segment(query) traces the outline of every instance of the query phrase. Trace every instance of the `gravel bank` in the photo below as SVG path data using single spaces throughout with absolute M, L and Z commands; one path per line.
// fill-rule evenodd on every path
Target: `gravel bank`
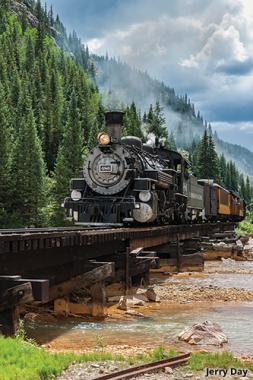
M 107 363 L 95 363 L 73 364 L 60 376 L 55 380 L 92 380 L 109 373 L 111 373 L 122 369 L 129 368 L 129 366 L 127 363 L 105 362 Z M 135 379 L 142 380 L 180 380 L 184 379 L 195 380 L 202 380 L 207 379 L 206 374 L 206 370 L 196 371 L 197 372 L 192 371 L 187 367 L 180 367 L 173 370 L 169 366 L 167 368 L 156 373 L 145 374 L 141 376 L 135 377 Z M 248 372 L 246 377 L 226 375 L 226 380 L 238 380 L 243 379 L 245 380 L 253 378 L 253 374 Z M 211 380 L 219 380 L 222 378 L 219 376 L 211 376 Z
M 240 302 L 253 301 L 253 291 L 251 290 L 236 288 L 223 288 L 211 285 L 205 286 L 200 286 L 192 284 L 188 285 L 177 283 L 168 285 L 159 286 L 155 285 L 154 289 L 161 299 L 174 303 L 178 303 L 207 302 L 207 301 L 212 302 Z

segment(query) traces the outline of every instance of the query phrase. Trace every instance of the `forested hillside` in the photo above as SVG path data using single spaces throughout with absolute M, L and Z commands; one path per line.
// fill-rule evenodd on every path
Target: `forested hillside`
M 97 88 L 92 84 L 84 70 L 66 53 L 57 47 L 54 41 L 48 34 L 48 18 L 38 2 L 36 6 L 33 17 L 36 27 L 31 28 L 27 13 L 21 14 L 21 21 L 13 12 L 9 12 L 10 6 L 9 1 L 3 1 L 0 7 L 0 102 L 1 106 L 0 121 L 0 176 L 1 180 L 0 195 L 0 225 L 28 225 L 57 224 L 62 212 L 59 206 L 67 194 L 69 181 L 73 175 L 77 175 L 87 148 L 91 145 L 99 126 L 103 125 L 102 113 L 99 94 Z M 15 8 L 19 13 L 20 9 L 15 3 Z

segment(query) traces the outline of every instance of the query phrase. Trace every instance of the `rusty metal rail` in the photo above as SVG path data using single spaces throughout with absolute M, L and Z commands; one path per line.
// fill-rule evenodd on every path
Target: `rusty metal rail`
M 143 374 L 151 372 L 155 372 L 163 368 L 168 367 L 175 367 L 184 364 L 188 361 L 190 357 L 190 353 L 185 353 L 187 354 L 180 355 L 169 359 L 165 359 L 160 361 L 154 362 L 136 367 L 131 368 L 102 376 L 98 377 L 97 377 L 93 380 L 125 380 L 130 379 Z

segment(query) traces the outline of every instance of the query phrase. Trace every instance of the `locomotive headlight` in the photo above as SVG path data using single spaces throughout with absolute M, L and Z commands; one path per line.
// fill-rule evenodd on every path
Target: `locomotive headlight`
M 141 191 L 139 194 L 139 198 L 142 202 L 146 202 L 150 201 L 151 197 L 151 193 L 148 191 Z
M 110 142 L 110 137 L 107 133 L 103 132 L 100 132 L 97 137 L 97 139 L 99 143 L 99 144 L 104 145 L 108 145 Z
M 81 199 L 82 197 L 82 196 L 81 192 L 77 190 L 73 190 L 71 193 L 71 198 L 73 201 L 77 201 Z

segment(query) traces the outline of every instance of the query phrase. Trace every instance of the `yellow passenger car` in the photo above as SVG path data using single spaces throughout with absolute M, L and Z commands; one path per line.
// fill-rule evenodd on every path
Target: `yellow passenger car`
M 232 197 L 230 192 L 219 185 L 217 184 L 215 184 L 217 200 L 217 209 L 218 215 L 223 216 L 227 216 L 231 215 L 231 205 Z

